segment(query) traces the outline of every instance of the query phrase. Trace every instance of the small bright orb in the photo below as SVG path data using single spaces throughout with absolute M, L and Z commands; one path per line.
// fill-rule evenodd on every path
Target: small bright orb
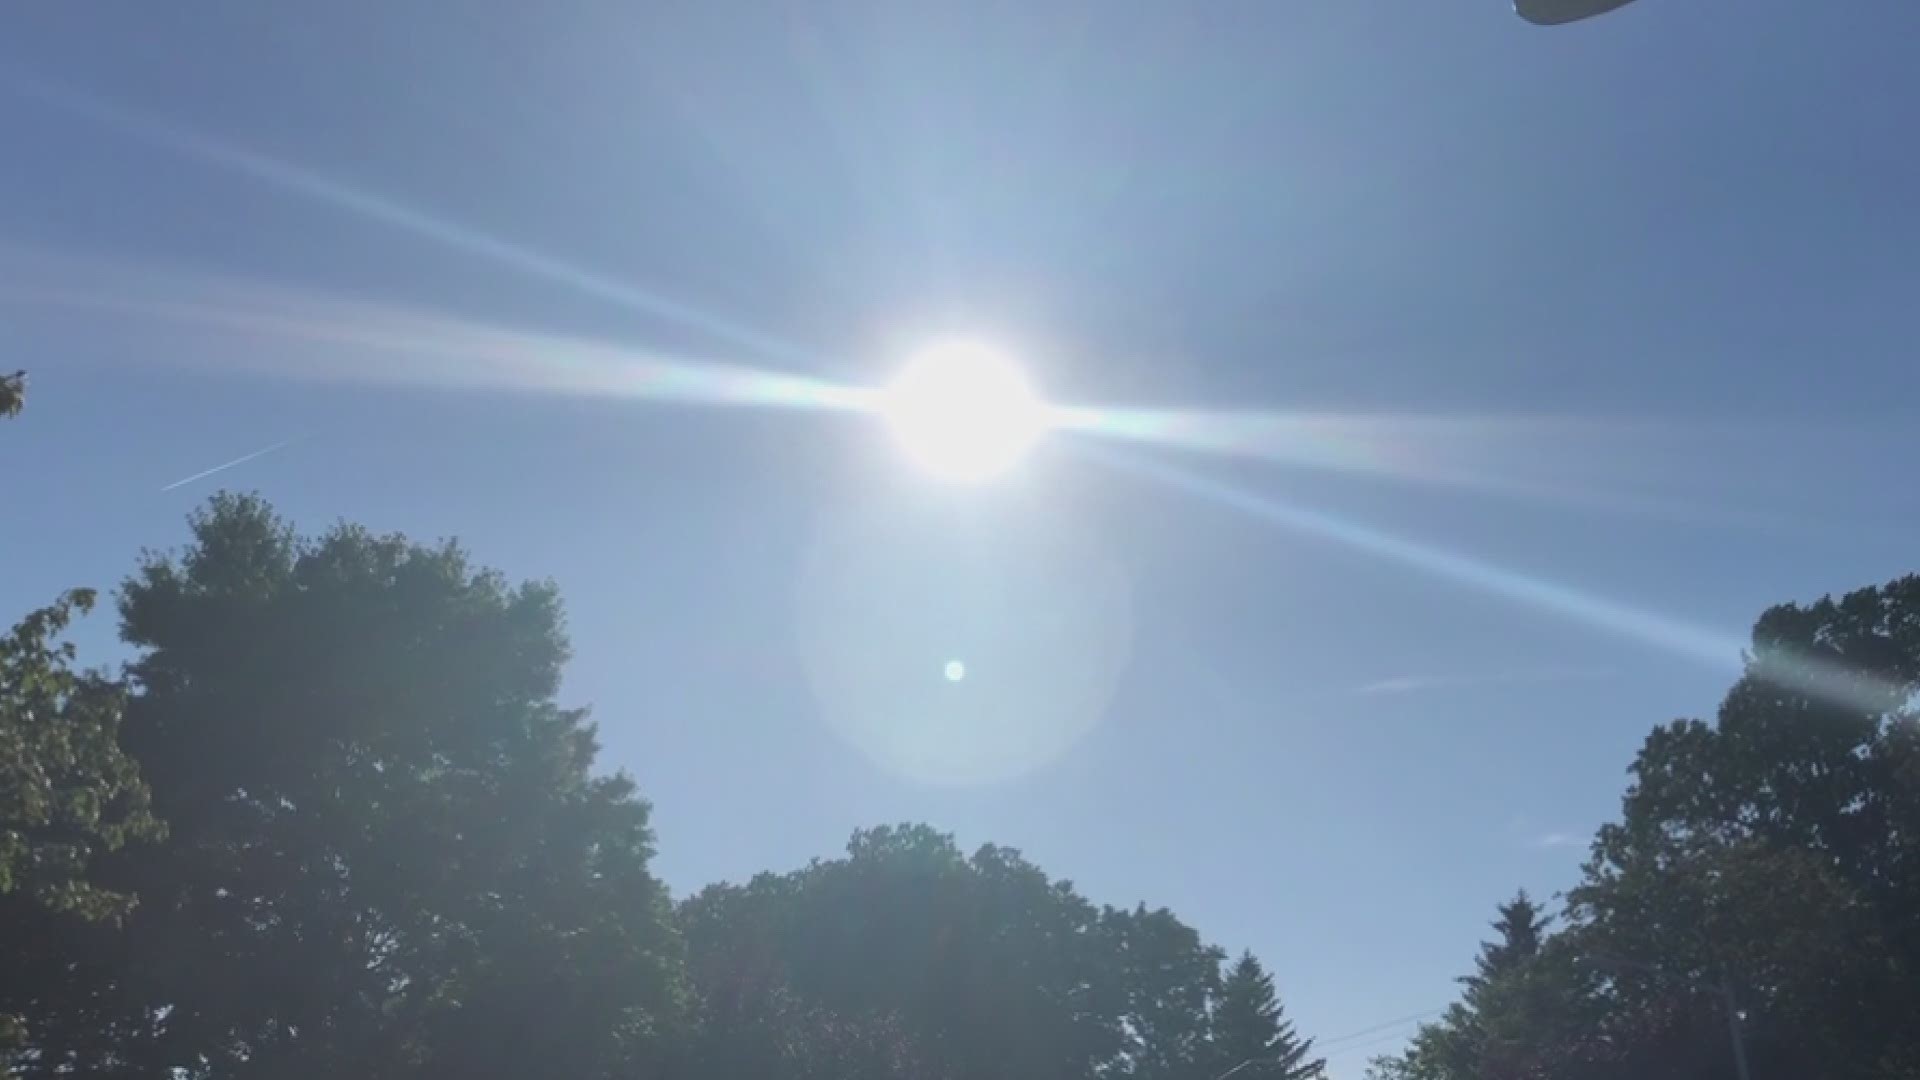
M 930 347 L 915 355 L 883 394 L 881 412 L 904 450 L 919 466 L 942 480 L 977 484 L 1009 469 L 1031 448 L 1047 429 L 1047 411 L 1017 365 L 995 349 L 973 342 L 949 342 Z
M 958 660 L 949 660 L 944 667 L 944 673 L 947 680 L 956 683 L 961 681 L 965 678 L 966 670 L 964 663 Z

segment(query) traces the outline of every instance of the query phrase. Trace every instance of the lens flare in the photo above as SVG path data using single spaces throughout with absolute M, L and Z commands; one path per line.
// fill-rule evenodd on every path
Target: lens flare
M 1014 513 L 995 518 L 972 499 L 904 506 L 891 500 L 824 514 L 803 559 L 795 596 L 794 642 L 821 718 L 849 744 L 886 771 L 933 785 L 983 785 L 1027 774 L 1061 757 L 1097 727 L 1106 712 L 1130 653 L 1133 622 L 1131 580 L 1097 535 L 1054 514 Z

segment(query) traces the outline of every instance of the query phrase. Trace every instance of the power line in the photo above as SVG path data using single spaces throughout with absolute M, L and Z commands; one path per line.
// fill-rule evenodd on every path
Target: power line
M 1428 1010 L 1375 1024 L 1340 1036 L 1315 1042 L 1316 1048 L 1322 1049 L 1416 1021 L 1436 1016 L 1446 1011 L 1443 1007 Z
M 1402 1032 L 1388 1032 L 1333 1052 L 1329 1057 L 1334 1058 L 1340 1058 L 1366 1050 L 1402 1037 Z

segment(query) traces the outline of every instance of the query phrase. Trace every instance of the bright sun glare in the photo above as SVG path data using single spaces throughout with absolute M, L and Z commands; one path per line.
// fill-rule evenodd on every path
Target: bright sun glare
M 1018 366 L 999 350 L 974 342 L 949 342 L 933 346 L 916 353 L 882 396 L 882 413 L 902 447 L 917 464 L 940 479 L 965 483 L 982 482 L 1011 468 L 1046 431 L 1047 411 Z

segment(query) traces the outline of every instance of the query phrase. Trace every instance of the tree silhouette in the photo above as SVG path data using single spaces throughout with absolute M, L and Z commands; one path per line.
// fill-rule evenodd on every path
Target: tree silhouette
M 1312 1040 L 1301 1038 L 1285 1015 L 1271 976 L 1251 953 L 1244 953 L 1226 972 L 1212 1016 L 1211 1037 L 1214 1076 L 1248 1062 L 1241 1075 L 1263 1080 L 1306 1080 L 1324 1075 L 1324 1060 L 1312 1057 Z
M 1210 1007 L 1220 990 L 1221 951 L 1206 945 L 1197 932 L 1166 909 L 1150 910 L 1143 904 L 1130 911 L 1107 909 L 1102 920 L 1125 997 L 1123 1025 L 1127 1046 L 1112 1072 L 1129 1080 L 1186 1080 L 1206 1074 L 1215 1062 L 1208 1041 Z
M 592 777 L 593 730 L 582 713 L 551 702 L 566 649 L 555 592 L 472 569 L 455 545 L 424 547 L 346 526 L 302 540 L 258 499 L 221 495 L 193 519 L 194 543 L 176 556 L 151 556 L 121 592 L 124 637 L 141 651 L 121 736 L 152 787 L 155 810 L 171 828 L 166 843 L 122 850 L 109 864 L 111 882 L 141 899 L 116 936 L 68 943 L 81 992 L 42 1003 L 30 1051 L 12 1066 L 22 1075 L 488 1077 L 628 1075 L 677 1024 L 677 957 L 662 888 L 648 875 L 647 808 L 623 776 Z
M 1920 1033 L 1909 1020 L 1920 1013 L 1920 730 L 1914 710 L 1920 687 L 1920 576 L 1834 598 L 1772 608 L 1756 622 L 1750 661 L 1720 707 L 1717 723 L 1683 719 L 1654 729 L 1636 758 L 1619 821 L 1601 827 L 1580 884 L 1569 894 L 1563 929 L 1542 939 L 1533 911 L 1509 905 L 1501 912 L 1502 940 L 1485 948 L 1461 1002 L 1419 1033 L 1407 1053 L 1375 1063 L 1375 1075 L 1396 1080 L 1496 1080 L 1534 1076 L 1693 1078 L 1733 1077 L 1736 1033 L 1755 1078 L 1856 1077 L 1890 1080 L 1920 1075 Z
M 681 910 L 695 985 L 708 1005 L 778 987 L 791 991 L 807 1007 L 866 1024 L 889 1017 L 928 1068 L 956 1078 L 1085 1076 L 1120 1055 L 1125 997 L 1097 910 L 1063 882 L 1054 882 L 1012 850 L 988 845 L 967 857 L 949 837 L 923 825 L 867 829 L 854 835 L 843 859 L 821 861 L 788 875 L 762 875 L 745 886 L 715 886 L 694 897 Z
M 1481 953 L 1476 961 L 1477 972 L 1460 980 L 1467 986 L 1466 997 L 1470 1002 L 1487 993 L 1504 977 L 1524 967 L 1540 954 L 1548 918 L 1522 889 L 1514 898 L 1498 907 L 1498 917 L 1491 926 L 1500 935 L 1496 941 L 1483 943 Z
M 1569 919 L 1595 961 L 1620 968 L 1609 983 L 1609 1014 L 1619 1022 L 1723 1067 L 1729 1055 L 1723 993 L 1732 991 L 1743 1013 L 1756 1076 L 1920 1074 L 1920 1032 L 1902 1018 L 1920 1014 L 1920 785 L 1920 741 L 1913 704 L 1920 687 L 1920 577 L 1907 577 L 1841 597 L 1770 609 L 1756 622 L 1748 670 L 1726 695 L 1715 724 L 1685 719 L 1654 730 L 1635 761 L 1620 821 L 1601 828 L 1583 883 L 1570 894 Z M 1813 684 L 1792 676 L 1809 668 L 1846 674 Z

